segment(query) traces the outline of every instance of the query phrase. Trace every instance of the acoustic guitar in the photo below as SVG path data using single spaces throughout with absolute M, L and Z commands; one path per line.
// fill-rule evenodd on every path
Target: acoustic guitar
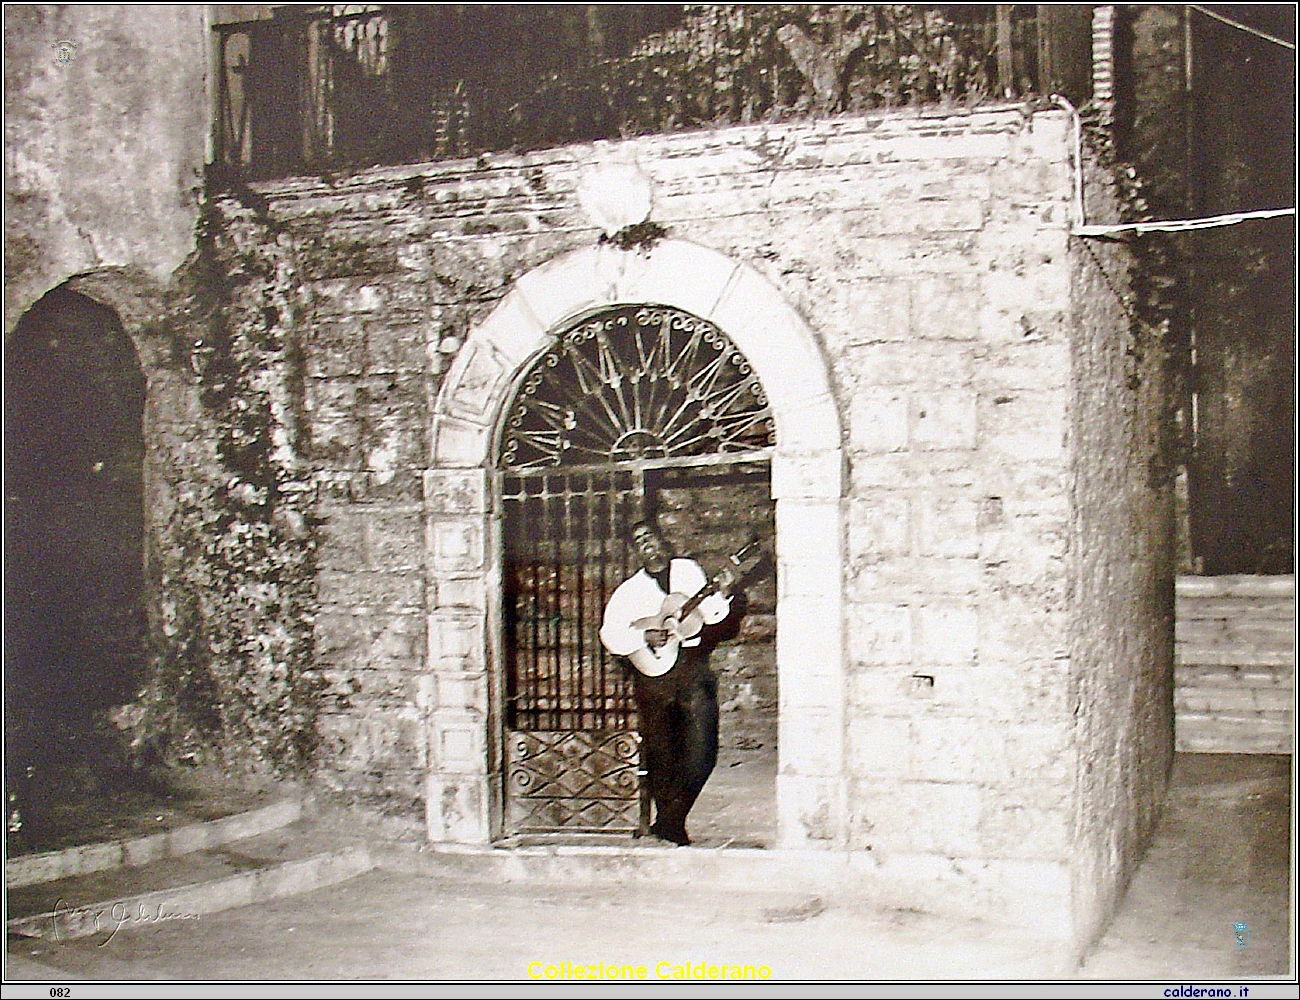
M 682 642 L 698 635 L 705 623 L 697 610 L 700 603 L 720 589 L 721 572 L 691 596 L 675 592 L 666 596 L 658 614 L 637 619 L 632 623 L 633 627 L 646 631 L 657 630 L 667 633 L 666 641 L 657 649 L 647 647 L 633 652 L 629 658 L 638 671 L 647 676 L 657 677 L 667 673 L 675 665 Z M 737 572 L 734 578 L 737 582 L 761 561 L 762 555 L 758 539 L 753 538 L 727 559 L 738 571 L 744 562 L 752 560 L 746 572 Z

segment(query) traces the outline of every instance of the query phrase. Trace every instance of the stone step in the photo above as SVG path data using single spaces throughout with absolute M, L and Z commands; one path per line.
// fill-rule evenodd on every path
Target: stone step
M 118 868 L 138 866 L 251 837 L 279 828 L 299 820 L 304 809 L 301 796 L 291 796 L 263 807 L 214 820 L 193 823 L 155 834 L 78 846 L 61 850 L 20 856 L 6 860 L 6 887 L 10 889 Z
M 1068 874 L 1063 866 L 1053 862 L 960 860 L 914 855 L 881 856 L 871 851 L 761 849 L 724 847 L 674 847 L 632 840 L 604 846 L 576 842 L 525 846 L 440 845 L 422 848 L 400 845 L 377 846 L 372 854 L 379 869 L 438 878 L 448 882 L 558 886 L 658 884 L 713 888 L 724 893 L 754 889 L 804 892 L 826 898 L 849 897 L 884 907 L 909 907 L 1026 928 L 1046 937 L 1068 936 L 1068 922 L 1046 920 L 1043 912 L 1063 913 Z
M 140 865 L 87 873 L 8 889 L 8 932 L 22 936 L 65 940 L 112 932 L 119 927 L 186 919 L 295 894 L 342 882 L 374 867 L 367 845 L 341 840 L 335 831 L 319 832 L 308 822 L 300 821 L 262 834 Z

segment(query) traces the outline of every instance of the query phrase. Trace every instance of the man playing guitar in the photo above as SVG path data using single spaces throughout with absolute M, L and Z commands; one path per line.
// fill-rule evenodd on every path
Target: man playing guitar
M 649 787 L 657 812 L 649 833 L 678 845 L 690 844 L 685 819 L 716 764 L 718 745 L 717 683 L 708 662 L 720 626 L 731 612 L 730 589 L 736 578 L 725 568 L 711 583 L 695 560 L 676 558 L 653 522 L 641 520 L 632 526 L 630 536 L 643 568 L 618 587 L 607 604 L 599 637 L 610 652 L 628 658 L 636 668 L 634 680 Z

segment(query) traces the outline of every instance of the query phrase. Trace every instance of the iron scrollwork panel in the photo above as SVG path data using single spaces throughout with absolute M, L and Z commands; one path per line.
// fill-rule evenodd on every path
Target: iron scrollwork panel
M 507 825 L 513 833 L 633 833 L 639 828 L 641 817 L 639 766 L 639 735 L 634 732 L 533 731 L 507 733 L 508 770 Z

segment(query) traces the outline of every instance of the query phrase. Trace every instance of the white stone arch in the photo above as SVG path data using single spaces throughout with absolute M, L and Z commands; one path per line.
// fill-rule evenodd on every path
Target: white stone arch
M 431 841 L 485 842 L 493 835 L 500 769 L 489 734 L 496 723 L 489 691 L 500 619 L 500 548 L 488 480 L 497 421 L 528 361 L 550 344 L 554 332 L 584 314 L 623 303 L 669 305 L 709 321 L 726 333 L 754 367 L 768 397 L 777 431 L 771 478 L 777 525 L 779 730 L 778 835 L 782 847 L 843 847 L 846 841 L 844 756 L 843 509 L 844 466 L 840 420 L 822 353 L 807 325 L 773 285 L 751 268 L 705 247 L 666 239 L 644 254 L 603 246 L 568 253 L 524 275 L 490 315 L 470 333 L 437 396 L 432 423 L 432 468 L 425 478 L 430 595 L 428 702 L 429 772 L 426 790 Z

